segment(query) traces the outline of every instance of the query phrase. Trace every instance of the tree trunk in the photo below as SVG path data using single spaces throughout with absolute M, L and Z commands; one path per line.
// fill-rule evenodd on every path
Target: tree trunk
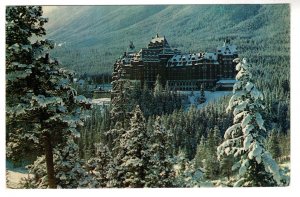
M 47 132 L 44 137 L 44 145 L 46 161 L 47 170 L 48 184 L 49 188 L 57 188 L 55 177 L 54 167 L 53 158 L 53 151 L 51 142 L 51 138 L 49 134 Z

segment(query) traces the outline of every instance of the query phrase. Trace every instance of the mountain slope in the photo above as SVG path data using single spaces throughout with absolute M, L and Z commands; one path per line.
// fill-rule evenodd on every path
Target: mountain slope
M 289 56 L 289 5 L 183 5 L 158 5 L 156 6 L 61 6 L 46 15 L 49 17 L 49 22 L 46 27 L 49 38 L 53 39 L 58 43 L 65 43 L 61 47 L 57 47 L 54 52 L 54 56 L 61 60 L 65 65 L 81 74 L 84 73 L 93 74 L 107 72 L 111 72 L 112 66 L 116 58 L 120 56 L 126 49 L 130 41 L 133 41 L 137 50 L 147 46 L 149 40 L 157 33 L 161 35 L 165 35 L 171 46 L 184 51 L 214 50 L 218 45 L 222 44 L 222 40 L 227 37 L 231 38 L 233 43 L 238 44 L 241 54 L 253 56 L 249 51 L 256 51 L 262 54 L 276 53 L 285 56 Z M 270 50 L 275 48 L 278 50 Z M 254 54 L 254 59 L 257 58 Z

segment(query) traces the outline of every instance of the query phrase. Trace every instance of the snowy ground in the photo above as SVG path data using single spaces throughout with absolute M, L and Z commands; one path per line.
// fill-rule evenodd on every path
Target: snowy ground
M 24 167 L 14 167 L 12 163 L 10 161 L 6 160 L 6 176 L 7 188 L 15 189 L 20 188 L 20 182 L 22 179 L 23 178 L 28 178 L 28 176 L 33 176 L 28 174 L 28 170 Z M 21 165 L 25 165 L 27 164 L 23 164 Z
M 232 91 L 213 91 L 215 92 L 209 91 L 205 91 L 205 94 L 206 102 L 201 104 L 198 102 L 200 95 L 200 91 L 194 91 L 196 92 L 190 91 L 180 91 L 179 93 L 187 96 L 188 97 L 186 103 L 184 103 L 185 109 L 187 109 L 192 105 L 198 106 L 197 107 L 197 109 L 199 109 L 203 107 L 209 103 L 217 100 L 223 97 L 228 95 L 232 95 Z
M 235 181 L 234 178 L 236 177 L 230 177 L 229 181 L 227 177 L 221 177 L 220 179 L 216 180 L 212 180 L 211 182 L 213 185 L 213 187 L 228 187 L 228 185 L 232 185 Z M 284 177 L 285 176 L 287 177 L 285 178 L 288 184 L 290 181 L 290 161 L 286 161 L 282 163 L 280 163 L 278 164 L 283 173 Z
M 198 109 L 202 108 L 202 107 L 211 102 L 220 99 L 220 98 L 228 95 L 232 95 L 232 91 L 213 91 L 215 92 L 209 91 L 205 91 L 205 94 L 206 102 L 202 104 L 199 104 L 198 100 L 200 96 L 200 91 L 180 91 L 176 92 L 182 95 L 186 95 L 187 96 L 187 100 L 184 101 L 183 104 L 185 107 L 185 109 L 187 109 L 191 106 L 189 105 L 196 105 Z M 109 105 L 111 101 L 111 99 L 109 98 L 101 98 L 97 99 L 92 99 L 92 104 L 97 105 Z
M 279 164 L 279 166 L 282 170 L 284 175 L 287 176 L 288 182 L 290 182 L 290 161 L 286 161 L 286 162 Z
M 97 99 L 92 99 L 92 104 L 95 105 L 109 105 L 111 101 L 111 99 L 109 98 L 101 98 Z
M 28 176 L 32 176 L 33 175 L 29 175 L 26 170 L 23 169 L 25 168 L 10 168 L 10 166 L 7 170 L 7 188 L 14 189 L 20 188 L 20 182 L 22 179 L 23 178 L 28 178 Z M 229 180 L 225 177 L 222 178 L 217 180 L 214 180 L 210 181 L 210 184 L 202 185 L 202 187 L 226 187 L 226 184 L 223 183 L 233 183 L 233 177 L 229 178 L 231 179 Z M 286 175 L 288 180 L 290 176 L 290 163 L 291 162 L 287 161 L 280 164 L 279 163 L 280 168 L 283 170 L 285 177 Z
M 22 179 L 23 178 L 28 178 L 28 176 L 32 176 L 25 172 L 20 172 L 11 170 L 7 170 L 7 188 L 15 189 L 20 188 L 20 182 Z

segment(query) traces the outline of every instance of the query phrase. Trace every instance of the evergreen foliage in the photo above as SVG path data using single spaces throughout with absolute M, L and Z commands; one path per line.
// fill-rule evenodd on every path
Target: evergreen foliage
M 105 146 L 101 143 L 95 145 L 97 150 L 95 156 L 89 159 L 86 163 L 86 167 L 93 178 L 93 179 L 95 182 L 94 188 L 99 188 L 107 187 L 109 179 L 108 178 L 108 173 L 110 169 L 110 163 L 112 159 L 111 153 L 110 152 L 107 146 Z
M 191 160 L 194 158 L 197 151 L 197 146 L 200 142 L 202 135 L 205 142 L 209 133 L 212 132 L 215 127 L 219 128 L 220 135 L 224 135 L 221 131 L 226 129 L 232 121 L 232 115 L 224 112 L 226 108 L 226 104 L 229 98 L 225 97 L 218 101 L 209 103 L 205 107 L 198 110 L 193 104 L 187 111 L 182 110 L 184 109 L 176 110 L 171 114 L 166 114 L 162 116 L 162 121 L 168 131 L 169 129 L 173 136 L 172 140 L 174 149 L 174 154 L 178 154 L 180 150 L 185 152 L 188 159 Z
M 195 166 L 195 160 L 189 161 L 186 157 L 184 152 L 180 151 L 179 151 L 178 155 L 174 158 L 175 162 L 174 168 L 175 170 L 175 182 L 178 188 L 179 187 L 196 187 L 207 186 L 211 186 L 211 185 L 208 181 L 204 179 L 204 175 L 203 171 Z
M 130 121 L 130 129 L 125 132 L 121 137 L 120 142 L 120 148 L 124 151 L 124 155 L 121 159 L 122 162 L 120 166 L 119 166 L 124 173 L 123 186 L 128 187 L 140 188 L 145 186 L 145 182 L 146 170 L 148 165 L 149 157 L 149 153 L 147 145 L 147 141 L 149 140 L 149 136 L 148 136 L 145 123 L 145 119 L 142 112 L 137 105 L 134 111 L 133 116 Z
M 199 103 L 204 103 L 206 100 L 205 96 L 204 87 L 202 83 L 201 85 L 200 94 Z
M 57 183 L 59 188 L 94 188 L 97 183 L 87 172 L 84 168 L 84 162 L 79 156 L 79 148 L 78 146 L 70 136 L 67 141 L 66 145 L 60 146 L 59 145 L 55 152 L 57 158 L 54 160 Z
M 127 122 L 126 123 L 127 118 L 125 117 L 128 117 L 126 111 L 126 104 L 128 101 L 128 96 L 125 94 L 127 93 L 126 86 L 126 81 L 127 80 L 123 79 L 124 71 L 121 64 L 120 65 L 120 60 L 117 60 L 114 66 L 114 70 L 112 76 L 112 80 L 111 85 L 112 83 L 111 98 L 111 103 L 112 107 L 110 112 L 111 114 L 111 126 L 114 127 L 117 122 L 121 122 L 123 128 L 125 127 Z
M 87 160 L 96 154 L 96 148 L 95 144 L 104 144 L 109 145 L 107 141 L 107 131 L 109 131 L 110 127 L 110 106 L 105 106 L 93 105 L 92 109 L 88 111 L 87 116 L 88 116 L 85 121 L 85 125 L 84 126 L 80 128 L 80 135 L 79 144 L 78 142 L 80 149 L 80 156 L 86 160 Z
M 83 167 L 84 162 L 79 158 L 79 152 L 77 144 L 73 141 L 72 137 L 69 137 L 65 145 L 58 145 L 56 149 L 54 149 L 53 153 L 54 163 L 54 167 L 56 182 L 58 188 L 66 188 L 93 187 L 96 183 Z M 45 156 L 40 156 L 34 163 L 28 166 L 29 172 L 34 176 L 26 178 L 22 183 L 25 188 L 48 188 L 49 182 L 48 184 L 48 179 Z
M 162 76 L 158 75 L 157 74 L 156 79 L 154 86 L 154 97 L 158 97 L 159 96 L 163 93 L 163 89 L 161 81 L 161 77 Z
M 7 153 L 8 158 L 15 157 L 24 158 L 23 152 L 23 148 L 36 151 L 36 156 L 45 154 L 48 183 L 49 188 L 56 188 L 56 181 L 53 160 L 53 149 L 57 144 L 66 142 L 66 136 L 73 135 L 79 137 L 78 127 L 83 125 L 82 117 L 83 118 L 82 108 L 91 108 L 85 97 L 77 95 L 76 91 L 70 85 L 73 74 L 67 70 L 63 69 L 57 61 L 50 58 L 47 50 L 53 48 L 54 44 L 52 41 L 39 39 L 33 42 L 29 40 L 45 35 L 45 30 L 42 26 L 48 21 L 42 15 L 42 8 L 39 6 L 12 6 L 6 8 L 6 63 L 7 123 L 8 137 L 7 144 L 8 148 Z
M 267 144 L 267 149 L 271 154 L 274 159 L 278 160 L 281 154 L 280 144 L 279 139 L 280 137 L 278 133 L 274 130 L 272 130 L 269 135 L 267 141 L 266 146 Z
M 149 151 L 150 156 L 149 165 L 145 179 L 146 179 L 145 187 L 173 187 L 175 183 L 175 173 L 173 169 L 173 161 L 171 135 L 170 131 L 166 130 L 166 128 L 162 124 L 161 119 L 158 115 L 154 124 L 154 129 L 153 133 L 150 133 L 150 137 L 149 141 L 150 146 Z
M 217 147 L 218 145 L 221 141 L 219 128 L 215 125 L 214 129 L 210 129 L 206 140 L 202 135 L 199 145 L 198 145 L 196 154 L 194 159 L 196 167 L 200 168 L 205 172 L 205 176 L 211 180 L 215 179 L 219 177 L 221 173 L 220 163 L 217 158 Z
M 146 119 L 150 116 L 156 115 L 171 114 L 175 110 L 181 108 L 181 102 L 182 96 L 181 96 L 175 92 L 170 91 L 167 86 L 164 89 L 160 80 L 161 80 L 158 74 L 156 82 L 153 90 L 149 89 L 146 82 L 141 90 L 141 83 L 131 83 L 131 88 L 128 89 L 128 96 L 127 111 L 132 111 L 136 105 L 139 105 Z
M 234 116 L 233 125 L 227 129 L 224 135 L 224 141 L 218 148 L 218 156 L 221 157 L 232 154 L 240 160 L 232 166 L 232 170 L 239 169 L 238 179 L 234 186 L 271 186 L 282 185 L 281 181 L 282 177 L 277 164 L 272 158 L 269 152 L 266 151 L 264 145 L 266 133 L 266 129 L 264 126 L 264 122 L 260 113 L 264 107 L 262 103 L 263 97 L 262 93 L 258 91 L 253 82 L 252 75 L 250 71 L 251 67 L 244 58 L 241 62 L 239 59 L 233 60 L 238 62 L 236 69 L 238 73 L 236 77 L 237 81 L 234 86 L 233 95 L 230 100 L 227 110 L 233 112 Z

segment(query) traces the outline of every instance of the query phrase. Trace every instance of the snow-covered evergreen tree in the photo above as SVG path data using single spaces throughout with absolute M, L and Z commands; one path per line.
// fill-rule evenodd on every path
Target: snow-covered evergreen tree
M 206 139 L 202 136 L 202 137 L 199 144 L 197 148 L 197 151 L 194 159 L 196 167 L 201 168 L 205 172 L 205 176 L 211 179 L 215 179 L 219 176 L 220 172 L 220 164 L 217 159 L 217 156 L 216 151 L 217 147 L 220 142 L 220 131 L 216 125 L 214 129 L 210 129 L 208 135 Z
M 125 132 L 121 137 L 120 142 L 120 149 L 123 150 L 118 152 L 122 155 L 121 161 L 123 162 L 119 166 L 119 173 L 123 172 L 123 178 L 121 187 L 130 187 L 139 188 L 145 186 L 145 181 L 146 171 L 148 164 L 149 158 L 149 154 L 147 144 L 149 138 L 147 134 L 147 131 L 145 123 L 145 119 L 142 112 L 137 105 L 133 113 L 133 116 L 130 121 L 130 129 Z
M 127 107 L 126 106 L 126 102 L 128 101 L 127 94 L 126 86 L 127 80 L 124 79 L 124 70 L 121 63 L 121 60 L 117 60 L 114 65 L 114 69 L 112 75 L 112 80 L 111 85 L 112 83 L 111 98 L 111 102 L 112 108 L 110 112 L 111 116 L 111 127 L 114 128 L 118 121 L 122 123 L 122 127 L 125 128 L 126 124 L 127 116 L 126 111 Z
M 160 96 L 163 92 L 163 88 L 161 80 L 161 76 L 159 74 L 158 76 L 157 74 L 156 79 L 154 86 L 154 97 L 156 97 Z
M 222 158 L 220 161 L 220 163 L 221 175 L 227 178 L 227 180 L 230 180 L 230 178 L 233 174 L 232 167 L 234 165 L 235 161 L 236 160 L 232 154 L 231 155 L 227 155 L 227 156 Z
M 145 81 L 143 87 L 141 98 L 141 101 L 140 106 L 143 112 L 145 117 L 150 117 L 148 116 L 153 115 L 153 107 L 154 103 L 152 103 L 152 97 L 153 97 L 151 93 L 151 90 L 148 88 L 147 81 Z
M 204 167 L 205 171 L 205 175 L 211 179 L 215 179 L 219 176 L 220 172 L 220 163 L 218 162 L 216 150 L 217 150 L 217 147 L 220 142 L 220 132 L 217 126 L 215 126 L 213 130 L 212 128 L 208 134 L 206 145 L 206 156 L 203 167 Z
M 204 85 L 202 84 L 201 83 L 200 93 L 199 102 L 200 104 L 205 102 L 206 101 L 204 89 Z
M 195 166 L 198 168 L 203 167 L 203 164 L 205 160 L 206 156 L 206 147 L 205 138 L 202 134 L 200 141 L 199 145 L 198 143 L 196 154 L 194 159 L 195 161 Z
M 160 116 L 158 116 L 154 124 L 154 130 L 152 134 L 150 134 L 150 141 L 149 146 L 150 144 L 149 153 L 150 153 L 149 168 L 147 171 L 145 187 L 171 187 L 175 186 L 174 177 L 175 179 L 175 173 L 173 169 L 172 152 L 173 151 L 172 146 L 171 139 L 172 135 L 163 125 Z
M 129 97 L 128 92 L 128 81 L 124 77 L 124 70 L 120 59 L 115 61 L 112 79 L 111 103 L 110 118 L 110 129 L 105 133 L 106 139 L 105 143 L 111 151 L 113 157 L 118 160 L 117 155 L 123 150 L 120 150 L 120 140 L 125 131 L 129 126 L 129 121 L 131 114 L 127 112 L 128 108 L 127 105 Z M 112 161 L 111 165 L 118 165 L 119 161 Z M 110 179 L 115 179 L 121 176 L 115 177 L 110 177 Z M 110 176 L 116 176 L 111 173 Z
M 274 159 L 278 159 L 279 158 L 281 154 L 279 138 L 279 134 L 275 131 L 277 130 L 272 130 L 268 137 L 267 144 L 267 148 L 269 152 L 270 152 Z
M 56 173 L 56 183 L 58 188 L 94 188 L 97 183 L 95 179 L 91 176 L 88 173 L 83 167 L 84 162 L 80 159 L 79 154 L 78 145 L 74 142 L 73 137 L 70 136 L 65 144 L 61 145 L 58 145 L 56 149 L 54 149 L 54 169 Z M 24 188 L 48 188 L 48 179 L 46 167 L 46 161 L 45 156 L 40 156 L 34 163 L 28 166 L 29 172 L 33 176 L 28 178 L 23 181 Z
M 42 17 L 42 10 L 41 6 L 9 6 L 6 10 L 6 69 L 7 111 L 8 139 L 7 143 L 9 156 L 17 156 L 18 151 L 30 146 L 35 152 L 37 156 L 45 154 L 48 184 L 49 188 L 56 188 L 56 181 L 53 160 L 53 148 L 58 144 L 65 143 L 67 135 L 80 136 L 77 127 L 83 124 L 82 120 L 84 115 L 81 110 L 83 108 L 91 108 L 85 97 L 77 95 L 76 91 L 70 86 L 74 74 L 62 68 L 58 61 L 51 59 L 47 50 L 53 48 L 55 44 L 51 41 L 38 39 L 33 41 L 36 37 L 40 37 L 46 34 L 43 26 L 48 20 Z
M 112 161 L 112 157 L 110 152 L 106 145 L 101 144 L 96 144 L 96 152 L 95 156 L 91 158 L 87 161 L 86 168 L 88 168 L 89 171 L 91 175 L 96 182 L 95 186 L 94 187 L 98 188 L 107 187 L 108 181 L 108 175 L 107 175 L 109 170 L 111 161 Z
M 56 176 L 58 187 L 65 188 L 94 188 L 97 183 L 97 180 L 94 180 L 93 177 L 88 174 L 87 170 L 84 169 L 84 162 L 81 158 L 80 160 L 79 151 L 79 147 L 74 141 L 72 137 L 69 137 L 67 143 L 61 147 L 59 145 L 55 152 L 56 155 L 56 159 L 54 160 L 55 166 Z
M 107 176 L 108 181 L 107 183 L 107 187 L 124 187 L 123 183 L 124 181 L 124 174 L 127 170 L 121 166 L 123 162 L 123 158 L 124 158 L 126 153 L 123 146 L 121 142 L 124 134 L 126 133 L 126 130 L 122 127 L 122 123 L 118 121 L 114 128 L 109 131 L 109 135 L 111 136 L 115 136 L 115 137 L 112 142 L 111 154 L 112 158 L 109 163 L 107 169 L 108 167 Z
M 175 175 L 175 183 L 176 187 L 200 187 L 204 185 L 205 186 L 211 186 L 211 184 L 205 180 L 203 171 L 199 168 L 195 166 L 195 160 L 193 160 L 189 161 L 186 157 L 184 152 L 179 150 L 179 154 L 175 157 L 175 163 L 174 167 Z
M 258 91 L 253 82 L 250 70 L 250 66 L 245 58 L 241 62 L 239 59 L 233 60 L 238 62 L 236 69 L 238 73 L 236 77 L 237 82 L 235 84 L 233 90 L 233 95 L 230 100 L 227 110 L 233 112 L 234 118 L 233 125 L 227 129 L 224 135 L 224 141 L 218 148 L 218 155 L 220 158 L 232 154 L 238 159 L 238 162 L 232 166 L 232 170 L 238 169 L 238 179 L 234 185 L 235 186 L 272 186 L 281 185 L 281 175 L 280 170 L 277 164 L 273 159 L 269 152 L 267 152 L 264 146 L 266 131 L 261 113 L 260 113 L 264 108 L 262 103 L 263 97 L 262 93 Z

